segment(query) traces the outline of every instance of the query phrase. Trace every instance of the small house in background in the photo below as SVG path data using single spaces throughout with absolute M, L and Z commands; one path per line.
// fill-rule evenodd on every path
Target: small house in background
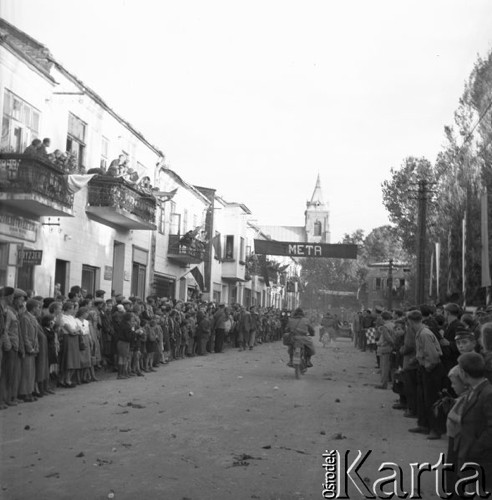
M 401 308 L 404 302 L 409 300 L 408 293 L 409 277 L 411 269 L 410 264 L 396 261 L 388 261 L 384 262 L 374 263 L 369 265 L 369 271 L 367 276 L 364 296 L 359 295 L 359 301 L 362 302 L 363 306 L 371 309 L 377 306 L 396 308 Z

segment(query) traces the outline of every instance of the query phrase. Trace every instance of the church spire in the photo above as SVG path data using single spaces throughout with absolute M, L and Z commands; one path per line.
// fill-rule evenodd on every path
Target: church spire
M 324 205 L 323 196 L 321 186 L 320 176 L 318 172 L 317 180 L 313 194 L 309 203 L 311 205 L 318 205 L 316 206 Z
M 320 174 L 318 173 L 315 187 L 310 201 L 307 201 L 305 215 L 305 224 L 306 242 L 325 243 L 330 243 L 330 237 L 329 214 L 328 204 L 324 200 L 321 185 Z

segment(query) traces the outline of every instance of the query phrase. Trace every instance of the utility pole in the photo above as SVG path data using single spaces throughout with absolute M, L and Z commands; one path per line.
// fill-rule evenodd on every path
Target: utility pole
M 392 304 L 393 282 L 393 259 L 391 258 L 389 259 L 388 276 L 387 282 L 388 294 L 388 310 L 391 311 L 392 309 Z
M 417 234 L 417 265 L 416 288 L 416 304 L 418 305 L 425 302 L 425 275 L 426 263 L 425 259 L 426 245 L 426 229 L 427 207 L 427 202 L 428 184 L 426 180 L 419 180 L 418 185 L 418 211 Z

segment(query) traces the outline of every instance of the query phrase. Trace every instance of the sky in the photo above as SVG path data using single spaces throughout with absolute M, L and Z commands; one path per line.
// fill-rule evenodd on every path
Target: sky
M 172 0 L 0 0 L 0 15 L 48 47 L 54 57 L 101 96 L 118 113 L 165 153 L 168 165 L 191 184 L 215 188 L 226 200 L 245 203 L 259 224 L 304 226 L 304 212 L 319 173 L 326 200 L 329 204 L 332 243 L 360 228 L 367 232 L 389 222 L 382 202 L 381 183 L 409 156 L 425 157 L 433 163 L 444 142 L 444 126 L 451 124 L 466 82 L 479 55 L 485 57 L 492 47 L 492 2 L 488 0 L 301 0 Z

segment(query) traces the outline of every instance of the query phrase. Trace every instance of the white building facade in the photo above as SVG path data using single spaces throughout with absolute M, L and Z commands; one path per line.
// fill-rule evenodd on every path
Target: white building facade
M 82 286 L 90 295 L 101 289 L 109 296 L 119 294 L 144 298 L 149 295 L 185 300 L 196 298 L 233 304 L 281 307 L 285 297 L 284 286 L 278 279 L 270 285 L 261 273 L 247 274 L 247 259 L 254 251 L 254 239 L 267 237 L 256 227 L 251 226 L 251 211 L 242 203 L 228 202 L 216 194 L 214 188 L 192 186 L 166 165 L 164 154 L 110 107 L 100 96 L 54 59 L 46 47 L 0 18 L 0 109 L 2 113 L 2 130 L 0 140 L 0 284 L 33 290 L 35 294 L 47 297 L 59 292 L 67 296 L 72 286 Z M 50 138 L 44 152 L 32 154 L 32 140 Z

